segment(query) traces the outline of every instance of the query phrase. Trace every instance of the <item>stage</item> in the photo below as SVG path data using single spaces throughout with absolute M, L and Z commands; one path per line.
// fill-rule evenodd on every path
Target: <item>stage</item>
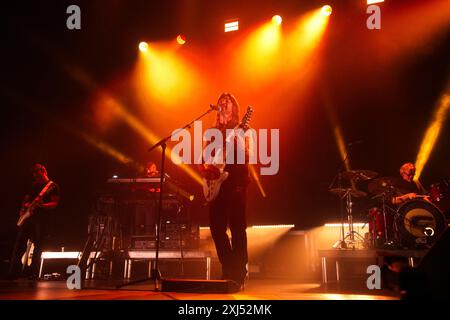
M 187 293 L 165 292 L 155 292 L 151 281 L 137 285 L 128 286 L 121 289 L 115 289 L 116 285 L 122 282 L 103 281 L 99 280 L 93 281 L 87 281 L 84 285 L 86 289 L 72 290 L 67 289 L 65 281 L 36 281 L 21 280 L 0 282 L 0 300 L 399 300 L 392 292 L 379 290 L 360 290 L 352 289 L 339 290 L 330 286 L 325 287 L 318 283 L 298 283 L 285 280 L 264 280 L 257 279 L 249 281 L 247 287 L 239 293 L 221 294 Z

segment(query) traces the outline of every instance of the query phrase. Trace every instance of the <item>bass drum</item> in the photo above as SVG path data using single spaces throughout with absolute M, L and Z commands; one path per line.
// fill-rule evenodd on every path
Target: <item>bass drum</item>
M 412 249 L 415 248 L 425 247 L 432 244 L 441 233 L 442 233 L 446 226 L 446 221 L 444 216 L 440 209 L 430 202 L 423 200 L 411 200 L 401 205 L 398 210 L 398 214 L 396 223 L 402 246 L 407 247 Z

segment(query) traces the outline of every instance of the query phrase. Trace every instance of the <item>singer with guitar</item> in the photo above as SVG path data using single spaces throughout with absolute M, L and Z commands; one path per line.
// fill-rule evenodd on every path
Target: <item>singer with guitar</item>
M 224 179 L 219 178 L 215 180 L 220 182 L 212 198 L 205 193 L 205 197 L 210 205 L 209 218 L 210 216 L 210 229 L 216 248 L 217 254 L 222 266 L 222 278 L 228 280 L 234 280 L 241 288 L 247 275 L 247 270 L 246 266 L 248 261 L 246 226 L 247 228 L 246 215 L 246 201 L 247 187 L 249 183 L 248 161 L 249 157 L 249 142 L 246 137 L 245 143 L 235 143 L 234 154 L 235 161 L 234 164 L 226 164 L 223 170 L 226 172 Z M 214 128 L 219 129 L 222 133 L 225 140 L 226 135 L 226 130 L 239 127 L 240 123 L 238 103 L 234 96 L 228 93 L 224 93 L 218 98 L 216 122 Z M 211 174 L 211 165 L 201 165 L 201 170 L 207 184 L 212 183 Z M 236 164 L 236 152 L 245 145 L 245 164 Z M 230 229 L 232 238 L 230 242 L 230 240 L 227 234 L 227 225 Z M 236 141 L 240 136 L 235 136 Z M 208 189 L 207 185 L 204 189 Z
M 30 189 L 24 198 L 17 222 L 18 230 L 10 261 L 9 277 L 12 279 L 27 275 L 29 279 L 37 279 L 39 270 L 40 258 L 44 241 L 48 236 L 51 211 L 58 206 L 60 197 L 58 185 L 49 179 L 46 168 L 40 164 L 35 164 L 32 168 L 32 172 L 34 180 Z M 21 258 L 26 249 L 28 238 L 34 243 L 33 259 L 29 270 L 24 270 L 21 266 Z

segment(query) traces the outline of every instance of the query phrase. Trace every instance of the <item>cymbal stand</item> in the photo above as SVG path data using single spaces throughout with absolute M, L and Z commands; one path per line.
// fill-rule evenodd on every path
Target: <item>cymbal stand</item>
M 390 244 L 388 230 L 387 226 L 386 209 L 386 194 L 383 194 L 382 201 L 382 211 L 384 223 L 385 242 L 385 245 L 389 245 Z
M 383 216 L 385 227 L 385 246 L 390 246 L 395 245 L 401 242 L 399 238 L 399 234 L 397 224 L 398 214 L 397 210 L 395 210 L 386 203 L 386 199 L 392 199 L 394 194 L 395 194 L 395 188 L 391 186 L 389 191 L 387 193 L 383 194 L 383 201 L 382 205 L 383 211 Z M 387 219 L 386 219 L 388 209 L 394 216 L 393 223 L 392 227 L 393 227 L 393 236 L 394 237 L 390 238 L 387 226 Z
M 353 245 L 353 249 L 355 248 L 355 244 L 356 242 L 355 238 L 360 241 L 364 242 L 366 240 L 359 233 L 354 230 L 353 220 L 352 209 L 353 205 L 352 201 L 351 190 L 349 189 L 343 197 L 347 198 L 346 199 L 347 217 L 349 230 L 347 234 L 344 238 L 344 242 L 348 237 L 349 239 L 348 244 Z
M 345 237 L 344 220 L 345 222 L 344 216 L 343 201 L 343 197 L 340 197 L 340 207 L 341 225 L 340 238 L 333 246 L 333 248 L 346 249 L 347 245 L 345 241 Z M 345 158 L 345 159 L 342 163 L 338 173 L 333 180 L 329 188 L 330 190 L 337 178 L 338 182 L 338 187 L 342 189 L 342 171 L 343 165 L 342 165 L 346 160 L 348 156 L 348 152 Z
M 340 238 L 333 246 L 333 248 L 346 249 L 347 245 L 345 241 L 346 236 L 345 235 L 344 220 L 345 222 L 344 213 L 343 197 L 341 197 L 340 200 L 340 205 L 341 227 Z M 344 170 L 345 164 L 347 161 L 349 157 L 350 153 L 349 147 L 346 151 L 345 157 L 344 158 L 341 162 L 337 172 L 329 186 L 329 190 L 332 188 L 336 181 L 337 179 L 338 187 L 338 188 L 342 188 L 342 173 Z

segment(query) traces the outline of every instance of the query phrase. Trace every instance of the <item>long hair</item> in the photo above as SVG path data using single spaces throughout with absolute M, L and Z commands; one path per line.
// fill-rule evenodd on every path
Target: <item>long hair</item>
M 227 97 L 230 99 L 233 105 L 232 112 L 232 118 L 230 122 L 228 123 L 228 127 L 234 127 L 238 125 L 240 121 L 239 110 L 239 105 L 236 99 L 231 93 L 227 93 L 225 92 L 220 95 L 217 101 L 217 105 L 222 98 Z M 217 112 L 217 114 L 215 122 L 214 127 L 220 129 L 224 129 L 220 123 L 220 119 L 219 112 Z

